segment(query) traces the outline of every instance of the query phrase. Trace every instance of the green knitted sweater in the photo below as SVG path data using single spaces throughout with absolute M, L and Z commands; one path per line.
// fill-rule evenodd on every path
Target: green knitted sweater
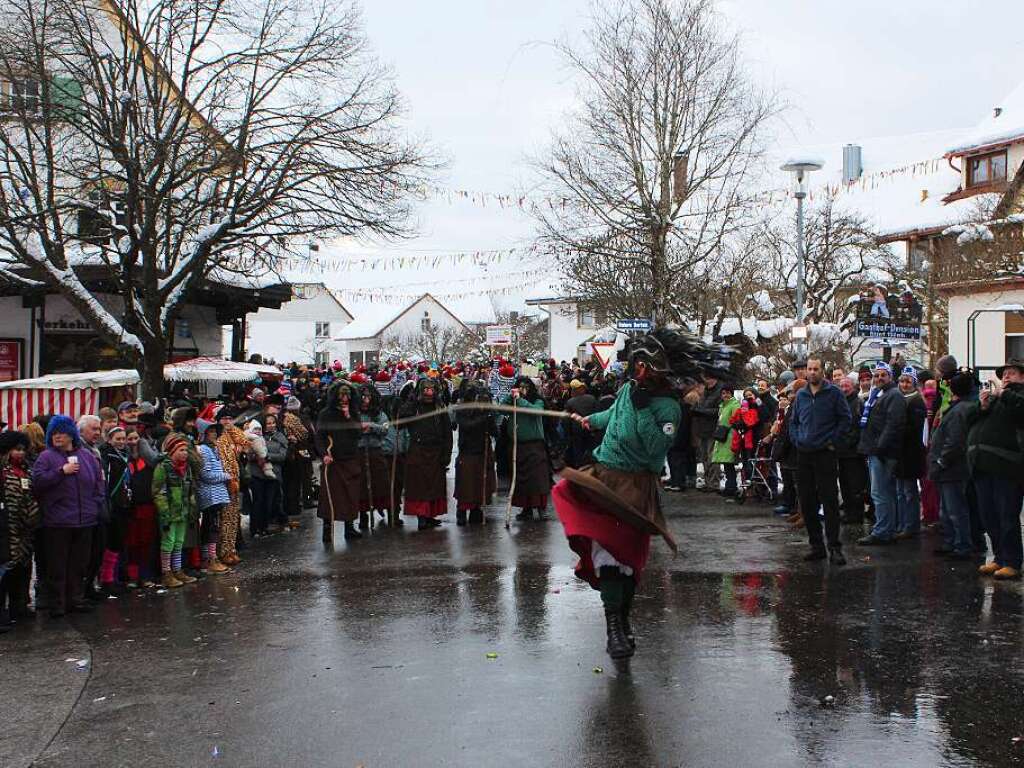
M 590 428 L 605 431 L 603 441 L 594 452 L 594 459 L 607 466 L 625 471 L 642 471 L 660 473 L 664 465 L 667 453 L 674 441 L 681 417 L 681 409 L 677 399 L 670 397 L 653 397 L 648 408 L 638 409 L 634 407 L 631 400 L 632 382 L 627 382 L 620 390 L 613 405 L 608 410 L 596 413 L 589 417 Z

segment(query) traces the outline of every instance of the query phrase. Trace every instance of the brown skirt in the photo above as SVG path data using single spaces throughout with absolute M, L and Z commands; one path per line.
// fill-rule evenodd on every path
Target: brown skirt
M 392 457 L 389 453 L 386 457 L 380 450 L 360 451 L 361 460 L 364 464 L 364 475 L 360 487 L 360 511 L 367 511 L 374 509 L 385 511 L 390 510 L 390 498 L 391 492 L 390 473 Z M 369 471 L 369 482 L 365 471 L 368 465 Z
M 484 454 L 459 454 L 456 464 L 454 495 L 459 504 L 459 509 L 470 509 L 492 504 L 492 496 L 496 492 L 497 482 L 493 453 L 488 450 L 486 456 L 486 468 Z
M 358 454 L 344 459 L 335 459 L 331 465 L 321 465 L 321 485 L 318 503 L 318 517 L 325 520 L 330 518 L 332 504 L 335 521 L 351 522 L 358 518 L 359 511 L 360 489 L 363 483 L 362 464 L 362 457 Z
M 447 498 L 446 476 L 446 465 L 441 446 L 412 445 L 406 455 L 404 475 L 404 488 L 406 501 L 432 501 Z
M 563 470 L 562 477 L 572 485 L 576 494 L 600 512 L 614 516 L 631 527 L 643 533 L 662 536 L 673 550 L 677 550 L 677 545 L 669 530 L 661 509 L 658 491 L 658 475 L 648 472 L 630 472 L 595 463 L 577 470 L 569 468 Z
M 516 453 L 516 465 L 515 494 L 516 498 L 525 497 L 538 497 L 548 495 L 553 484 L 550 469 L 548 455 L 544 441 L 532 441 L 524 443 L 519 443 L 515 449 Z

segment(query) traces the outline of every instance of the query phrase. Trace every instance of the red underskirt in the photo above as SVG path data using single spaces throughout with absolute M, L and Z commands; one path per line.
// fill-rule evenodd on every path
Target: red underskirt
M 556 513 L 564 528 L 570 547 L 580 558 L 575 569 L 576 576 L 598 589 L 598 577 L 591 558 L 591 542 L 596 541 L 619 562 L 632 568 L 634 581 L 639 582 L 649 557 L 651 537 L 620 521 L 614 516 L 593 510 L 568 481 L 563 479 L 553 488 L 552 496 Z
M 403 514 L 411 516 L 436 518 L 447 513 L 447 497 L 427 501 L 425 500 L 406 500 Z

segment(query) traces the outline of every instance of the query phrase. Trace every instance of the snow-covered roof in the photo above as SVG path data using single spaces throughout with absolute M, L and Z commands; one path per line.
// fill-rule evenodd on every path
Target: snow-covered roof
M 378 335 L 402 315 L 412 304 L 408 303 L 396 304 L 387 304 L 379 302 L 364 302 L 356 303 L 350 302 L 350 306 L 355 318 L 336 336 L 334 340 L 350 340 L 372 338 Z
M 272 366 L 230 361 L 212 357 L 198 357 L 192 359 L 165 365 L 163 371 L 163 376 L 166 381 L 177 382 L 205 381 L 216 382 L 248 382 L 257 381 L 264 376 L 278 377 L 282 375 L 280 370 Z
M 948 154 L 953 156 L 989 146 L 1017 140 L 1024 140 L 1024 82 L 1022 82 L 996 105 L 994 109 L 972 129 L 966 132 L 964 136 L 958 141 L 951 143 L 947 149 Z
M 862 139 L 851 142 L 861 147 L 863 173 L 853 184 L 844 184 L 842 178 L 843 144 L 807 148 L 826 159 L 826 168 L 811 175 L 809 199 L 811 203 L 821 196 L 833 195 L 837 210 L 860 216 L 881 238 L 895 239 L 900 235 L 941 229 L 970 219 L 979 206 L 995 202 L 999 195 L 989 194 L 964 198 L 945 203 L 943 199 L 960 188 L 962 174 L 950 166 L 944 155 L 947 147 L 963 139 L 968 132 L 958 129 L 897 136 Z
M 35 378 L 9 381 L 0 383 L 0 390 L 17 389 L 84 389 L 129 386 L 139 383 L 140 377 L 138 371 L 131 369 L 116 369 L 103 371 L 62 374 L 53 374 Z

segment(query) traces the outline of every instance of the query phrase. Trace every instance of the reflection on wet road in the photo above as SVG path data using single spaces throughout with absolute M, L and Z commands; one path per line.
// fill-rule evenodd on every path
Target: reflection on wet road
M 3 765 L 268 766 L 800 766 L 804 765 L 1001 766 L 1024 762 L 1024 737 L 1021 585 L 982 582 L 968 563 L 951 565 L 931 557 L 931 539 L 878 553 L 848 548 L 849 568 L 801 563 L 802 540 L 762 509 L 729 507 L 695 495 L 670 498 L 669 519 L 683 547 L 675 559 L 659 545 L 634 609 L 640 647 L 630 666 L 617 668 L 603 652 L 603 621 L 597 595 L 571 577 L 572 557 L 554 520 L 505 529 L 500 524 L 426 532 L 378 530 L 366 540 L 326 553 L 312 528 L 262 541 L 250 549 L 245 569 L 174 593 L 112 600 L 67 630 L 40 627 L 0 639 L 0 677 L 15 696 L 0 705 L 0 719 L 13 724 L 0 739 Z M 68 659 L 89 658 L 88 670 L 72 671 Z

